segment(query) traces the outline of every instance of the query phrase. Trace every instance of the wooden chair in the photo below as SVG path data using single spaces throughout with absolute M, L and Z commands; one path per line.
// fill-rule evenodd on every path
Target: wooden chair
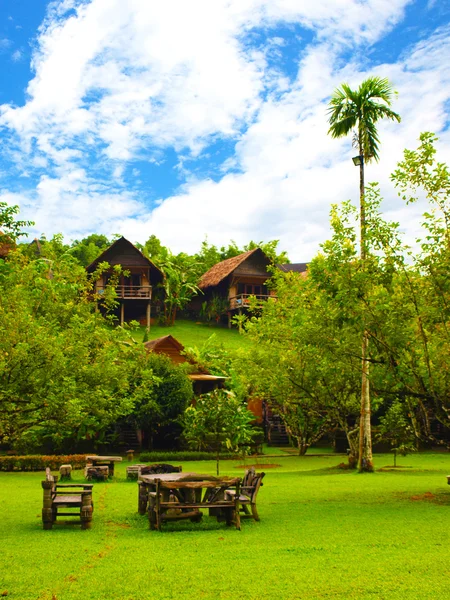
M 43 505 L 42 514 L 43 528 L 47 530 L 51 529 L 58 516 L 64 516 L 79 517 L 82 529 L 87 529 L 91 527 L 93 509 L 92 492 L 93 484 L 57 484 L 57 477 L 52 476 L 50 469 L 46 468 L 46 480 L 41 482 L 43 490 Z M 60 512 L 61 509 L 76 509 L 76 512 Z
M 262 480 L 265 476 L 265 472 L 256 473 L 254 467 L 246 471 L 240 491 L 239 501 L 240 509 L 243 513 L 242 517 L 251 517 L 258 521 L 260 520 L 256 505 L 256 500 L 259 489 L 262 485 Z M 237 492 L 231 489 L 226 491 L 226 496 L 233 497 Z M 249 505 L 251 510 L 251 515 L 249 509 Z
M 239 501 L 240 478 L 222 480 L 218 478 L 212 478 L 208 480 L 182 481 L 167 482 L 156 479 L 156 491 L 149 494 L 149 503 L 148 512 L 150 528 L 161 530 L 163 522 L 186 519 L 196 522 L 200 521 L 203 515 L 200 509 L 219 510 L 221 516 L 217 515 L 218 520 L 222 520 L 222 515 L 228 526 L 234 521 L 236 529 L 240 529 Z M 236 493 L 233 497 L 226 495 L 226 490 L 232 485 Z

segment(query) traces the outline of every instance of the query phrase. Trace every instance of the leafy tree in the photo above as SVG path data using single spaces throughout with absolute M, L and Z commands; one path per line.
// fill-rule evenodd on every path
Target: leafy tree
M 388 442 L 394 454 L 394 467 L 397 467 L 397 454 L 405 455 L 416 450 L 414 444 L 415 438 L 411 423 L 405 414 L 405 404 L 395 401 L 389 408 L 385 415 L 380 418 L 379 437 L 380 440 Z
M 367 238 L 366 233 L 366 212 L 364 174 L 364 164 L 374 159 L 378 162 L 379 139 L 376 127 L 377 122 L 385 118 L 400 122 L 400 116 L 389 108 L 392 102 L 393 90 L 387 78 L 370 77 L 361 83 L 357 90 L 353 90 L 346 84 L 335 90 L 329 104 L 329 132 L 333 138 L 344 137 L 354 130 L 354 145 L 358 149 L 360 160 L 360 216 L 361 264 L 365 267 Z M 360 471 L 373 471 L 372 456 L 371 425 L 370 418 L 369 363 L 367 359 L 368 352 L 369 332 L 365 330 L 362 341 L 362 353 L 361 413 L 360 426 Z
M 5 202 L 0 202 L 0 245 L 15 243 L 19 237 L 28 235 L 23 230 L 23 228 L 33 226 L 35 222 L 27 221 L 16 220 L 16 216 L 19 212 L 20 208 L 16 205 L 9 205 Z
M 184 411 L 193 397 L 192 384 L 185 371 L 182 367 L 173 363 L 168 357 L 151 353 L 143 355 L 135 364 L 131 379 L 132 393 L 134 400 L 134 410 L 127 420 L 146 433 L 148 446 L 152 449 L 154 436 L 159 430 L 177 422 L 180 416 Z
M 233 392 L 222 390 L 215 390 L 197 398 L 195 404 L 186 409 L 183 420 L 183 434 L 189 447 L 198 450 L 214 450 L 216 454 L 216 471 L 219 476 L 219 463 L 221 451 L 225 449 L 235 452 L 242 452 L 251 442 L 253 438 L 253 430 L 251 426 L 254 416 L 236 396 Z
M 122 415 L 129 413 L 133 406 L 133 399 L 129 392 L 128 363 L 134 360 L 139 351 L 136 345 L 128 343 L 129 337 L 123 330 L 109 330 L 99 313 L 95 313 L 90 297 L 90 288 L 84 269 L 76 264 L 69 254 L 55 261 L 39 258 L 33 260 L 17 251 L 8 263 L 0 264 L 0 328 L 4 333 L 0 338 L 0 438 L 2 442 L 26 449 L 38 447 L 45 442 L 55 449 L 61 448 L 66 440 L 99 436 Z
M 93 233 L 80 241 L 76 240 L 72 243 L 71 250 L 72 255 L 76 258 L 79 263 L 85 267 L 92 263 L 95 259 L 111 245 L 111 241 L 104 235 L 100 235 Z

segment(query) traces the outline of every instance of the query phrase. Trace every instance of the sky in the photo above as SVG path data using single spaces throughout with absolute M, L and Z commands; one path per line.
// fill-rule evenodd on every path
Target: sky
M 380 122 L 381 161 L 366 165 L 366 180 L 380 182 L 385 218 L 399 221 L 408 243 L 417 237 L 424 204 L 405 206 L 388 178 L 407 148 L 416 148 L 421 131 L 437 133 L 439 159 L 450 163 L 450 0 L 54 0 L 0 0 L 0 201 L 21 206 L 20 218 L 34 220 L 28 239 L 62 232 L 67 242 L 95 233 L 121 234 L 133 242 L 144 242 L 153 234 L 174 252 L 197 252 L 203 240 L 221 247 L 232 239 L 239 245 L 276 239 L 293 262 L 308 262 L 328 237 L 330 205 L 350 199 L 358 203 L 359 173 L 352 163 L 351 137 L 335 140 L 328 135 L 327 105 L 334 90 L 344 82 L 356 88 L 367 76 L 388 77 L 397 93 L 392 108 L 402 116 L 402 123 Z

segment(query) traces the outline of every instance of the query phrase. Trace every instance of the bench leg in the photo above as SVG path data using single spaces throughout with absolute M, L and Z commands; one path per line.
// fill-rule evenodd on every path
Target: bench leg
M 53 525 L 54 520 L 53 513 L 53 509 L 49 508 L 45 508 L 43 509 L 42 510 L 42 516 L 43 526 L 44 530 L 51 530 Z
M 151 496 L 149 501 L 148 508 L 148 512 L 149 526 L 151 530 L 155 530 L 156 528 L 156 518 L 155 505 L 155 501 Z
M 148 505 L 148 492 L 147 488 L 145 484 L 141 482 L 139 482 L 138 509 L 138 513 L 141 515 L 145 515 Z

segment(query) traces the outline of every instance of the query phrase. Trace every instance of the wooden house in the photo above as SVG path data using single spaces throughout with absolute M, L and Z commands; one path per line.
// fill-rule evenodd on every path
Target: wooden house
M 205 369 L 200 368 L 192 362 L 183 354 L 184 346 L 171 335 L 168 335 L 157 339 L 149 341 L 144 344 L 147 351 L 168 356 L 175 364 L 181 364 L 189 362 L 195 367 L 193 372 L 188 375 L 192 383 L 194 395 L 198 395 L 207 393 L 217 388 L 222 388 L 225 377 L 212 375 Z
M 199 310 L 203 302 L 210 302 L 215 296 L 222 300 L 228 319 L 228 325 L 230 326 L 232 316 L 240 313 L 249 306 L 249 297 L 253 296 L 260 300 L 265 300 L 276 297 L 274 291 L 268 289 L 266 283 L 270 276 L 268 268 L 272 263 L 268 256 L 259 248 L 252 250 L 218 263 L 203 275 L 199 283 L 199 287 L 205 295 L 197 297 L 191 305 L 193 309 Z
M 125 322 L 133 319 L 145 324 L 149 330 L 151 320 L 152 308 L 154 304 L 152 292 L 157 285 L 163 281 L 163 273 L 130 242 L 122 236 L 118 239 L 86 268 L 89 273 L 93 273 L 101 262 L 106 262 L 110 265 L 111 269 L 101 274 L 95 284 L 95 292 L 101 295 L 104 291 L 112 272 L 112 267 L 119 264 L 128 272 L 126 276 L 122 274 L 116 289 L 117 298 L 120 304 L 118 311 L 121 325 Z

